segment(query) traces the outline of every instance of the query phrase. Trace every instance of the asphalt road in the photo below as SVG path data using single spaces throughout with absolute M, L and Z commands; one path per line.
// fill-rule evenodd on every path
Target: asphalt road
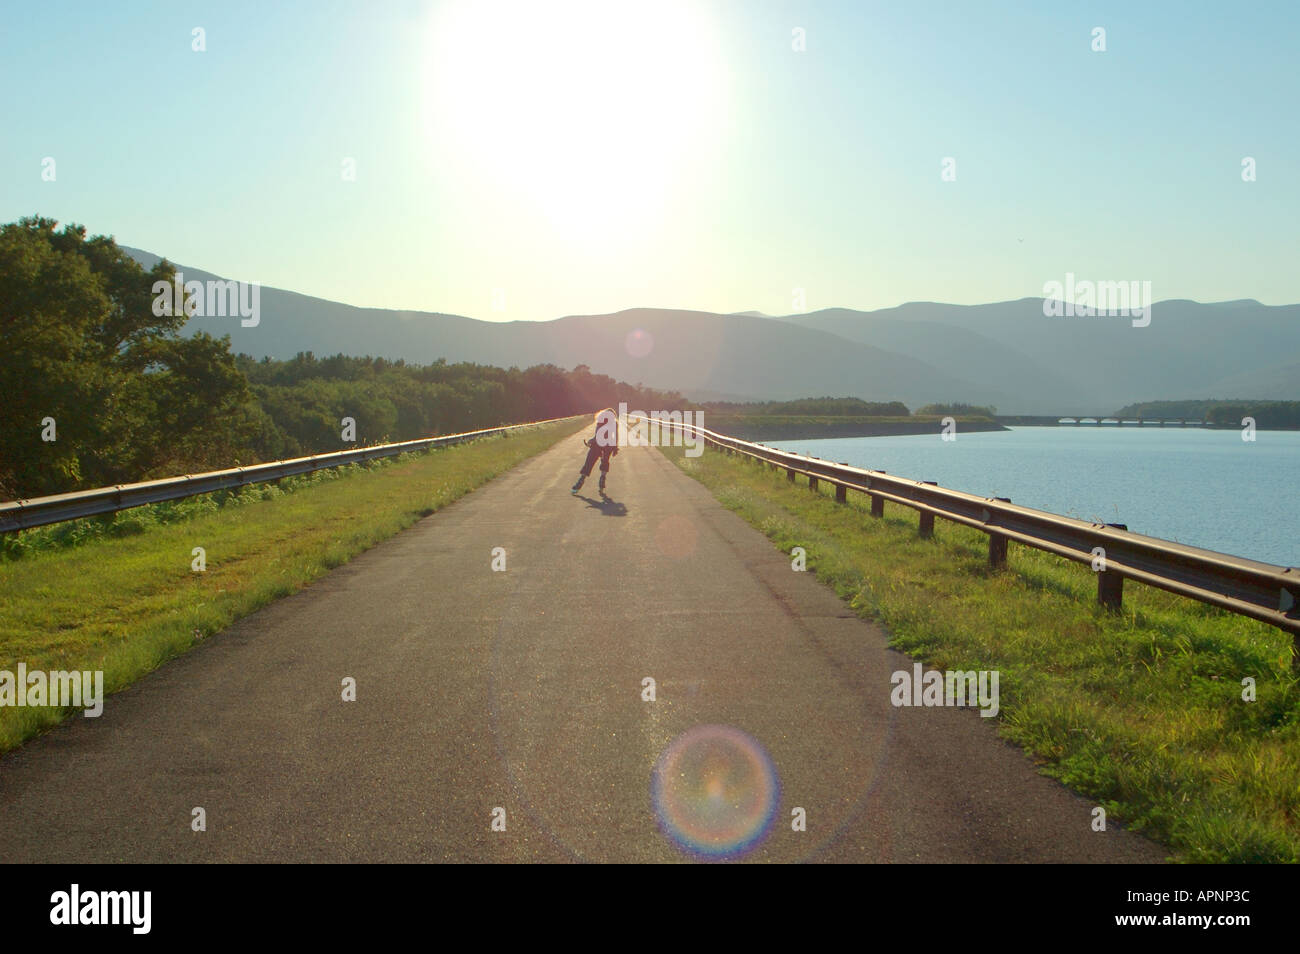
M 289 597 L 256 613 L 108 700 L 100 719 L 75 718 L 0 760 L 0 860 L 7 862 L 675 861 L 691 858 L 678 842 L 748 851 L 747 860 L 867 862 L 1161 862 L 1167 851 L 1114 825 L 1092 831 L 1092 804 L 1041 775 L 973 709 L 892 706 L 890 676 L 912 661 L 887 649 L 881 631 L 856 617 L 830 592 L 652 448 L 626 448 L 613 460 L 609 501 L 568 493 L 584 451 L 576 435 Z M 660 813 L 652 805 L 652 774 L 661 755 L 683 732 L 714 724 L 742 730 L 766 752 L 780 788 L 766 829 L 762 777 L 734 744 L 701 742 L 668 777 Z M 356 702 L 342 701 L 343 678 L 356 679 Z M 191 830 L 196 806 L 206 813 L 206 831 Z M 491 569 L 496 546 L 505 550 L 505 571 Z M 655 701 L 643 700 L 644 678 L 655 679 Z M 795 808 L 803 809 L 807 830 L 794 831 Z M 504 831 L 492 830 L 496 808 L 504 809 Z

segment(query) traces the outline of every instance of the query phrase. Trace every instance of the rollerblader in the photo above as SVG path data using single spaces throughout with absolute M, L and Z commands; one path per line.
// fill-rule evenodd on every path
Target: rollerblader
M 612 408 L 606 408 L 595 414 L 595 429 L 592 437 L 583 441 L 588 448 L 587 456 L 577 481 L 571 489 L 571 493 L 577 494 L 599 459 L 600 464 L 599 491 L 602 497 L 605 496 L 606 480 L 611 458 L 618 453 L 618 417 Z

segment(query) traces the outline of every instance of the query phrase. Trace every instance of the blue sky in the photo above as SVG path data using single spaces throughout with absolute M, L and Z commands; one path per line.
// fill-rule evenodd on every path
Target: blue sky
M 747 0 L 384 2 L 128 3 L 4 4 L 0 59 L 6 95 L 0 107 L 0 221 L 40 213 L 216 273 L 361 305 L 449 312 L 496 320 L 541 319 L 643 306 L 779 313 L 830 306 L 878 308 L 915 300 L 975 303 L 1039 295 L 1052 279 L 1150 280 L 1155 299 L 1300 301 L 1300 87 L 1293 54 L 1300 42 L 1300 4 L 799 2 Z M 1242 182 L 1242 158 L 1255 158 L 1257 181 Z M 1093 51 L 1093 28 L 1105 28 L 1106 52 Z M 940 177 L 945 156 L 956 160 L 955 181 Z M 55 159 L 55 181 L 42 180 L 44 158 Z M 194 51 L 193 29 L 203 28 L 206 50 Z M 805 50 L 793 50 L 796 27 L 805 31 Z

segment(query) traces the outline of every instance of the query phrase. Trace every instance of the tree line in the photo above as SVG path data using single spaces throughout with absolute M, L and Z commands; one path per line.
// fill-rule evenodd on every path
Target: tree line
M 1229 427 L 1241 427 L 1243 418 L 1252 417 L 1257 427 L 1267 429 L 1285 429 L 1300 428 L 1300 402 L 1234 399 L 1194 399 L 1196 400 L 1158 401 L 1131 404 L 1119 410 L 1114 417 L 1126 419 L 1200 420 L 1213 425 Z
M 793 416 L 909 416 L 911 411 L 900 401 L 870 402 L 854 397 L 820 397 L 780 401 L 734 402 L 720 401 L 706 402 L 694 405 L 700 409 L 726 414 Z
M 778 401 L 734 402 L 716 401 L 695 405 L 701 409 L 727 415 L 837 417 L 895 417 L 952 415 L 957 416 L 994 418 L 996 407 L 956 403 L 928 404 L 912 411 L 901 401 L 872 402 L 853 397 L 820 397 Z
M 175 268 L 164 260 L 147 271 L 107 236 L 87 237 L 85 228 L 32 216 L 0 228 L 0 500 L 32 497 L 373 444 L 577 414 L 624 402 L 643 409 L 678 409 L 685 403 L 679 394 L 625 384 L 581 366 L 570 371 L 551 365 L 506 369 L 469 363 L 414 365 L 378 358 L 300 354 L 286 361 L 231 354 L 229 340 L 202 333 L 183 335 L 184 313 L 155 315 L 153 283 L 174 281 Z M 355 444 L 345 441 L 344 417 L 353 419 Z

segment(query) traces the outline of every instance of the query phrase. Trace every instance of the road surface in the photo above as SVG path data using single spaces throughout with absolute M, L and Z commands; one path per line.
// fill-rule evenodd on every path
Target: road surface
M 99 719 L 77 717 L 0 760 L 0 858 L 7 862 L 675 861 L 696 858 L 683 847 L 717 845 L 746 860 L 864 862 L 1157 862 L 1168 851 L 1115 826 L 1092 831 L 1092 804 L 1039 774 L 975 709 L 893 707 L 890 677 L 913 661 L 886 648 L 880 629 L 855 617 L 836 596 L 652 448 L 626 448 L 613 460 L 609 502 L 597 498 L 594 477 L 579 497 L 568 492 L 584 450 L 577 434 L 297 592 L 247 618 L 105 702 Z M 674 739 L 703 725 L 737 728 L 761 747 L 780 787 L 766 813 L 761 773 L 720 741 L 689 767 L 706 789 L 666 790 L 657 813 L 650 794 L 655 765 Z M 356 679 L 356 702 L 342 700 L 344 677 Z M 203 808 L 206 831 L 192 830 L 195 808 Z M 497 547 L 504 549 L 505 570 L 492 569 Z

